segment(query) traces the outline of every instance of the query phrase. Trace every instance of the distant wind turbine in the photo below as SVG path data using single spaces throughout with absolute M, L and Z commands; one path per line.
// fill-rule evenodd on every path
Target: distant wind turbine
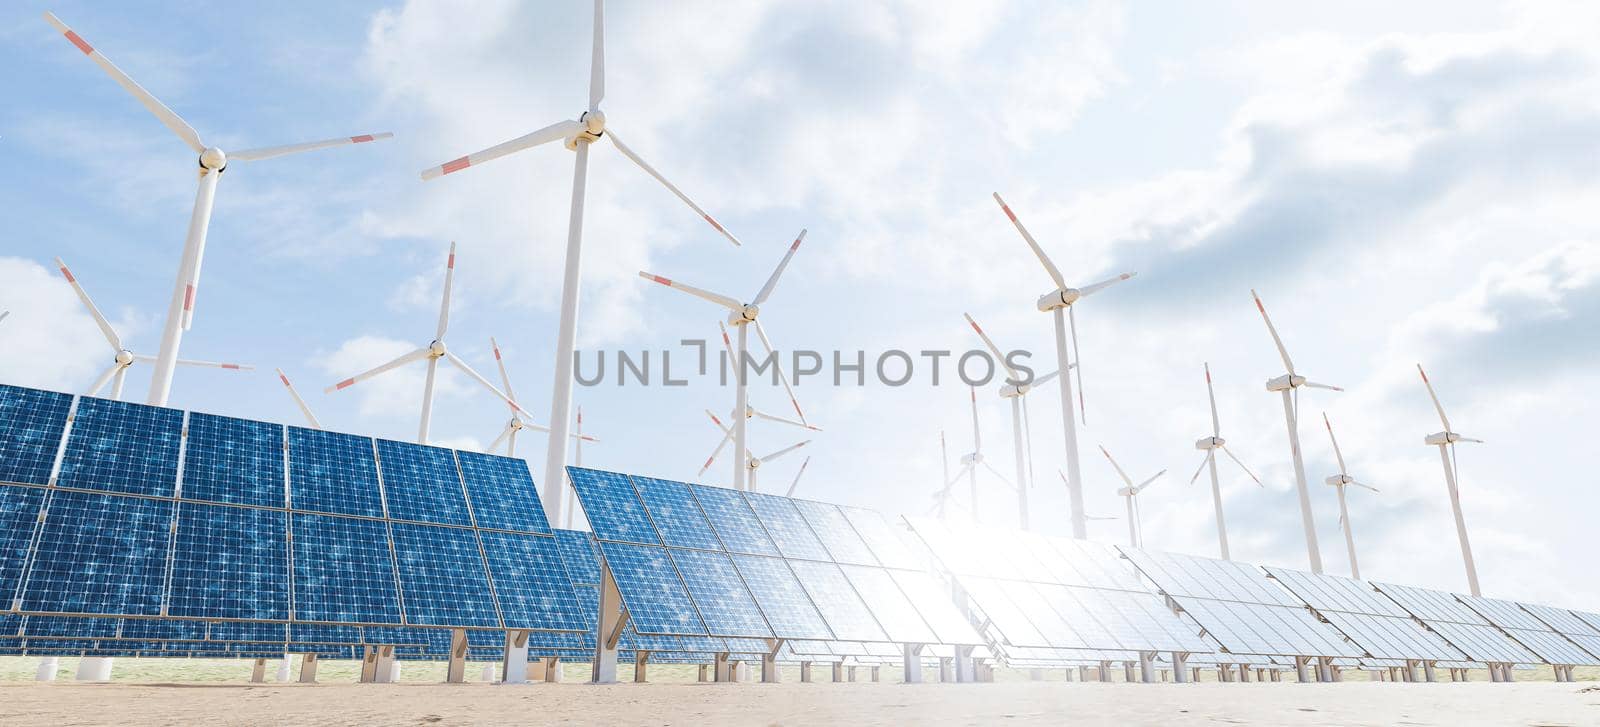
M 1475 564 L 1464 520 L 1458 487 L 1458 472 L 1455 446 L 1456 442 L 1483 443 L 1482 440 L 1466 437 L 1454 431 L 1422 366 L 1418 364 L 1418 369 L 1443 426 L 1443 431 L 1425 436 L 1425 444 L 1438 447 L 1440 454 L 1461 550 L 1472 596 L 1481 596 Z
M 1354 479 L 1349 474 L 1339 446 L 1325 411 L 1323 416 L 1340 470 L 1340 475 L 1326 477 L 1325 484 L 1336 487 L 1340 510 L 1340 521 L 1346 542 L 1352 578 L 1359 580 L 1361 578 L 1358 564 L 1351 523 L 1346 502 L 1346 487 L 1353 486 L 1363 488 L 1378 493 L 1377 489 Z

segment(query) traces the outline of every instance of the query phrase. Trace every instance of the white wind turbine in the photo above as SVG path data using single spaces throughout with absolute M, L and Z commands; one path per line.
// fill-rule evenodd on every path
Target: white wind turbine
M 589 145 L 603 137 L 609 138 L 621 153 L 662 184 L 734 245 L 740 245 L 739 240 L 620 140 L 599 107 L 605 92 L 603 12 L 603 0 L 595 0 L 588 109 L 574 121 L 563 121 L 473 154 L 462 157 L 422 172 L 422 179 L 429 180 L 542 144 L 559 141 L 576 153 L 562 289 L 562 304 L 557 334 L 551 416 L 551 440 L 548 448 L 545 473 L 565 473 L 566 451 L 570 413 L 581 260 L 581 242 Z M 566 489 L 565 474 L 551 474 L 544 496 L 546 508 L 552 520 L 561 520 L 563 500 L 561 493 Z
M 583 468 L 582 447 L 585 440 L 598 441 L 592 437 L 585 437 L 583 433 L 583 416 L 581 406 L 576 408 L 576 423 L 573 437 L 574 441 L 575 461 L 575 466 Z M 567 487 L 565 507 L 562 513 L 565 529 L 574 529 L 574 514 L 577 510 L 575 499 L 575 491 Z
M 724 435 L 697 473 L 697 477 L 702 477 L 714 464 L 723 450 L 733 438 L 733 429 L 726 425 L 718 416 L 708 409 L 703 411 Z M 822 431 L 820 427 L 768 413 L 751 406 L 746 406 L 746 420 L 753 419 L 761 419 L 769 421 L 812 431 Z M 729 420 L 736 419 L 736 412 L 729 412 Z
M 412 362 L 426 360 L 427 372 L 424 386 L 418 440 L 418 444 L 428 444 L 435 382 L 439 361 L 444 358 L 516 411 L 521 411 L 521 407 L 505 394 L 501 392 L 454 353 L 449 351 L 443 339 L 448 328 L 453 279 L 456 257 L 456 244 L 452 241 L 448 258 L 440 312 L 433 340 L 425 346 L 326 388 L 325 394 L 344 389 Z
M 1009 488 L 1018 491 L 1020 497 L 1020 488 L 1014 485 L 988 463 L 983 453 L 981 430 L 976 403 L 976 387 L 970 387 L 969 395 L 972 415 L 974 439 L 974 448 L 971 452 L 961 457 L 961 468 L 954 477 L 947 482 L 947 489 L 964 476 L 968 479 L 972 518 L 975 523 L 979 522 L 977 471 L 981 467 Z
M 1117 495 L 1125 499 L 1129 526 L 1129 535 L 1130 547 L 1143 548 L 1142 525 L 1137 499 L 1138 495 L 1166 473 L 1165 468 L 1136 486 L 1103 445 L 1099 445 L 1100 450 L 1126 485 L 1117 490 Z
M 1418 369 L 1443 426 L 1443 431 L 1425 436 L 1425 445 L 1438 446 L 1440 454 L 1471 594 L 1476 597 L 1481 595 L 1478 578 L 1461 506 L 1458 485 L 1458 474 L 1455 447 L 1456 442 L 1483 443 L 1482 440 L 1466 437 L 1454 431 L 1422 366 L 1418 364 Z
M 933 495 L 936 504 L 930 509 L 932 513 L 941 520 L 946 520 L 947 510 L 951 497 L 951 492 L 954 481 L 950 475 L 948 465 L 948 455 L 945 432 L 941 429 L 939 437 L 941 452 L 942 482 L 941 486 Z
M 711 292 L 643 271 L 639 273 L 641 277 L 725 307 L 730 311 L 727 322 L 738 329 L 738 343 L 734 361 L 736 401 L 733 412 L 749 411 L 746 368 L 749 323 L 754 325 L 764 345 L 771 351 L 770 342 L 757 319 L 761 305 L 770 297 L 779 279 L 806 236 L 806 231 L 802 230 L 766 282 L 751 302 L 747 304 L 725 295 Z M 747 417 L 735 417 L 733 426 L 734 460 L 734 489 L 744 490 L 747 466 L 744 458 L 747 452 L 746 425 Z M 784 378 L 779 366 L 778 378 Z
M 1252 288 L 1251 294 L 1281 357 L 1287 373 L 1267 381 L 1265 385 L 1269 392 L 1281 393 L 1296 480 L 1297 489 L 1311 569 L 1315 573 L 1320 574 L 1323 570 L 1298 431 L 1298 389 L 1305 387 L 1344 391 L 1340 387 L 1313 382 L 1297 374 L 1294 365 L 1259 296 Z
M 499 435 L 486 447 L 485 452 L 491 453 L 497 450 L 502 442 L 506 442 L 506 456 L 515 457 L 516 435 L 525 428 L 540 432 L 548 433 L 551 429 L 528 420 L 525 412 L 516 405 L 507 402 L 512 414 L 506 426 Z M 514 402 L 516 397 L 504 363 L 502 354 L 495 339 L 490 337 L 491 346 L 502 381 L 506 397 Z M 580 441 L 599 441 L 594 438 L 582 435 L 581 430 L 569 436 Z
M 276 369 L 276 371 L 281 381 L 301 412 L 307 420 L 311 427 L 319 430 L 324 429 L 322 425 L 299 394 L 281 368 Z
M 994 198 L 1034 253 L 1057 287 L 1037 300 L 1038 310 L 1053 313 L 1058 370 L 1065 370 L 1072 363 L 1068 356 L 1067 348 L 1068 336 L 1067 329 L 1069 318 L 1071 325 L 1071 339 L 1076 360 L 1077 343 L 1074 306 L 1078 301 L 1109 286 L 1133 277 L 1134 273 L 1130 272 L 1078 289 L 1068 287 L 1061 273 L 1001 197 L 995 192 Z M 1083 506 L 1082 483 L 1075 418 L 1072 414 L 1072 385 L 1069 377 L 1062 377 L 1060 389 L 1067 463 L 1066 477 L 1071 506 L 1073 538 L 1086 539 L 1086 526 Z M 1079 389 L 1079 409 L 1083 411 L 1081 371 L 1080 366 L 1077 373 Z
M 1013 436 L 1020 523 L 1023 530 L 1030 529 L 1030 520 L 1027 491 L 1032 486 L 1031 425 L 1027 410 L 1026 395 L 1034 388 L 1055 379 L 1061 371 L 1057 370 L 1025 382 L 1019 371 L 1012 367 L 1002 353 L 985 332 L 969 314 L 963 313 L 967 321 L 1006 372 L 1009 380 L 1000 387 L 999 395 L 1011 401 Z M 1069 367 L 1077 367 L 1075 362 Z
M 1340 510 L 1340 520 L 1346 542 L 1352 578 L 1359 580 L 1360 575 L 1352 529 L 1346 502 L 1346 487 L 1351 486 L 1360 487 L 1378 493 L 1376 488 L 1358 481 L 1349 475 L 1343 457 L 1327 415 L 1323 411 L 1323 416 L 1340 470 L 1340 475 L 1326 477 L 1325 484 L 1336 487 Z
M 369 142 L 392 137 L 392 133 L 366 134 L 291 145 L 267 147 L 227 153 L 218 147 L 205 145 L 195 129 L 132 79 L 50 12 L 45 12 L 45 19 L 135 98 L 198 155 L 198 191 L 166 320 L 147 403 L 155 405 L 166 405 L 183 332 L 191 328 L 204 250 L 217 184 L 229 161 L 255 161 L 336 146 Z
M 96 397 L 108 382 L 112 383 L 111 399 L 121 400 L 127 370 L 136 362 L 150 363 L 157 361 L 155 357 L 136 354 L 124 347 L 119 336 L 97 308 L 65 263 L 58 256 L 55 261 L 61 273 L 84 305 L 112 348 L 115 360 L 95 381 L 87 393 Z M 224 363 L 190 360 L 177 360 L 177 365 L 235 370 L 253 370 L 254 366 L 232 363 Z
M 757 487 L 757 478 L 759 470 L 765 463 L 770 462 L 808 445 L 812 440 L 808 439 L 775 451 L 764 456 L 758 457 L 747 450 L 745 459 L 747 474 L 747 484 L 744 488 L 748 491 L 755 491 Z M 733 435 L 733 431 L 724 425 L 709 410 L 705 413 L 711 416 L 712 421 L 724 432 L 724 445 Z M 790 492 L 798 483 L 798 473 L 791 487 Z M 718 445 L 719 453 L 723 445 Z M 718 455 L 713 453 L 712 460 Z M 701 475 L 706 470 L 702 468 Z M 709 459 L 706 467 L 710 465 Z
M 802 477 L 809 464 L 811 457 L 808 456 L 802 463 L 784 497 L 793 498 Z
M 1211 437 L 1201 438 L 1195 442 L 1195 447 L 1206 452 L 1202 462 L 1190 481 L 1191 486 L 1202 472 L 1209 469 L 1214 509 L 1217 526 L 1221 556 L 1222 560 L 1231 560 L 1215 455 L 1216 450 L 1220 449 L 1259 486 L 1263 484 L 1250 469 L 1226 447 L 1226 440 L 1220 436 L 1220 425 L 1208 362 L 1205 366 L 1205 375 L 1213 429 Z

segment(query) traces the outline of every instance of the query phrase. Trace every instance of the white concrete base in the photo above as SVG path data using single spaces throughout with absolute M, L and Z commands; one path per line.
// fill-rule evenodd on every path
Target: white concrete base
M 111 680 L 113 659 L 108 657 L 81 657 L 75 676 L 76 681 L 89 681 L 102 682 Z
M 480 681 L 487 683 L 496 683 L 495 665 L 491 664 L 484 664 L 480 671 Z
M 41 658 L 36 671 L 35 681 L 52 681 L 56 680 L 59 667 L 59 657 L 51 656 Z
M 291 656 L 286 654 L 278 662 L 276 674 L 276 681 L 280 683 L 286 683 L 290 681 L 291 667 Z

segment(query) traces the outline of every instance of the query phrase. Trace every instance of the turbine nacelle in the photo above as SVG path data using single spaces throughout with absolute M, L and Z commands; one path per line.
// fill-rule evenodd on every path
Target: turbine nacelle
M 1196 449 L 1203 450 L 1211 450 L 1225 447 L 1226 440 L 1220 437 L 1214 436 L 1198 439 L 1194 445 Z
M 606 118 L 603 112 L 597 109 L 580 114 L 578 123 L 584 126 L 582 130 L 566 139 L 564 143 L 569 150 L 576 150 L 577 145 L 580 140 L 590 143 L 597 141 L 604 135 Z
M 1307 385 L 1307 378 L 1293 374 L 1284 374 L 1284 375 L 1268 380 L 1265 385 L 1266 389 L 1270 392 L 1279 392 L 1301 387 Z
M 1127 497 L 1131 497 L 1138 494 L 1138 490 L 1131 486 L 1120 488 L 1116 491 L 1117 496 Z
M 744 325 L 755 321 L 759 314 L 759 306 L 752 304 L 745 304 L 730 313 L 727 320 L 729 325 L 738 326 Z
M 961 464 L 965 466 L 970 465 L 974 466 L 981 465 L 984 461 L 983 455 L 977 452 L 973 452 L 962 456 L 960 460 Z
M 1350 476 L 1341 474 L 1339 475 L 1328 476 L 1325 480 L 1325 484 L 1332 486 L 1344 486 L 1351 485 L 1355 483 L 1354 479 Z
M 1040 297 L 1037 301 L 1036 305 L 1041 312 L 1048 312 L 1070 306 L 1082 297 L 1081 290 L 1073 288 L 1059 288 Z
M 1459 442 L 1481 443 L 1481 440 L 1466 437 L 1457 433 L 1445 431 L 1427 435 L 1424 440 L 1425 444 L 1431 446 L 1439 446 L 1450 445 Z

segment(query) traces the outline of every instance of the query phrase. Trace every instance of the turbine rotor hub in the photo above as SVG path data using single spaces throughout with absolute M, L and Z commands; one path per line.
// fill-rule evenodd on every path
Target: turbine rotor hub
M 430 357 L 437 358 L 443 357 L 447 352 L 446 344 L 440 340 L 433 340 L 428 347 Z
M 201 154 L 199 158 L 199 165 L 203 168 L 210 171 L 221 171 L 226 167 L 227 161 L 227 156 L 220 148 L 214 147 L 208 147 Z
M 126 367 L 132 364 L 134 360 L 134 354 L 130 351 L 124 349 L 117 352 L 115 356 L 115 360 L 117 364 L 123 367 Z

